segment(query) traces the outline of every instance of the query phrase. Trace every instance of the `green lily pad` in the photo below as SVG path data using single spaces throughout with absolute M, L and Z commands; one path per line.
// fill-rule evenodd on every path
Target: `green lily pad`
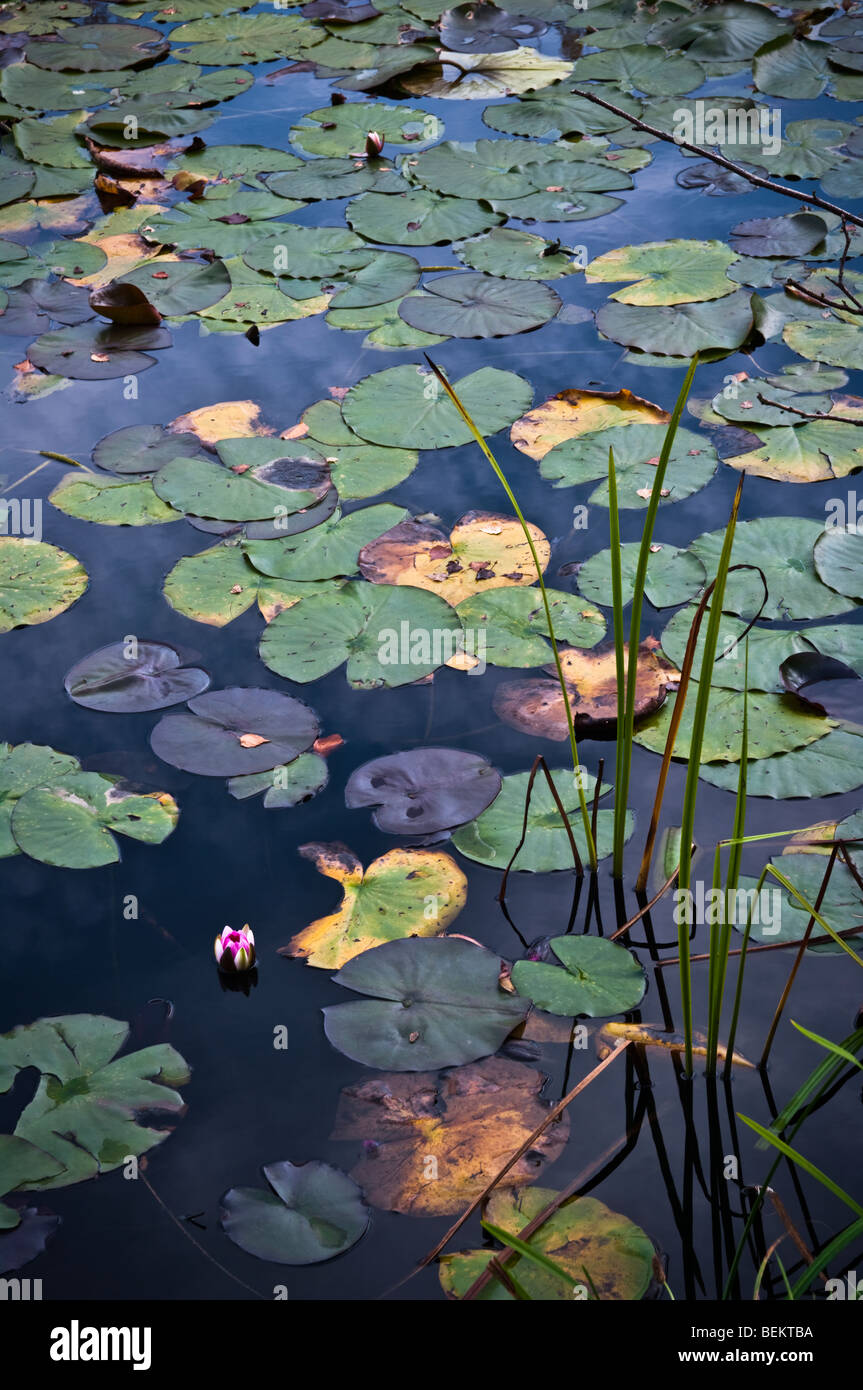
M 160 498 L 154 490 L 151 480 L 101 475 L 74 470 L 64 473 L 49 497 L 51 504 L 65 514 L 100 525 L 121 526 L 155 525 L 182 520 L 182 514 Z
M 473 436 L 431 372 L 408 364 L 379 372 L 365 378 L 350 390 L 342 405 L 342 414 L 349 427 L 368 442 L 406 448 L 435 449 L 468 443 Z M 530 406 L 533 396 L 532 388 L 516 374 L 486 367 L 454 382 L 454 389 L 484 437 L 489 438 L 519 418 Z
M 311 594 L 327 591 L 339 587 L 330 581 L 314 582 L 275 581 L 260 574 L 247 560 L 238 541 L 234 539 L 222 542 L 197 554 L 180 558 L 166 577 L 163 590 L 166 600 L 176 611 L 193 620 L 217 627 L 230 623 L 256 603 L 267 619 Z
M 495 276 L 527 280 L 545 280 L 559 278 L 583 269 L 583 265 L 573 258 L 573 250 L 548 241 L 543 237 L 510 228 L 495 228 L 486 234 L 461 243 L 455 251 L 459 259 L 476 270 Z
M 367 331 L 367 336 L 363 342 L 363 348 L 402 348 L 435 346 L 448 339 L 444 336 L 423 332 L 410 326 L 398 315 L 402 298 L 363 308 L 334 308 L 327 313 L 326 321 L 330 327 L 348 331 Z M 382 487 L 376 487 L 373 491 L 382 491 Z M 2 331 L 2 319 L 0 319 L 0 331 Z
M 819 97 L 827 84 L 829 47 L 823 44 L 796 38 L 786 32 L 765 43 L 753 57 L 753 78 L 758 91 L 772 95 L 789 97 L 799 101 Z
M 153 729 L 150 738 L 151 747 L 158 757 L 176 767 L 203 776 L 229 777 L 266 771 L 292 760 L 311 746 L 319 732 L 319 721 L 314 711 L 302 701 L 273 690 L 231 687 L 202 694 L 187 702 L 190 713 L 165 715 Z
M 124 149 L 145 147 L 162 138 L 177 138 L 206 129 L 213 123 L 214 114 L 204 108 L 185 105 L 181 94 L 165 93 L 135 97 L 95 112 L 86 118 L 79 129 L 82 135 L 89 135 L 102 146 Z
M 313 505 L 323 497 L 330 485 L 326 469 L 313 463 L 283 457 L 272 462 L 237 472 L 201 458 L 175 458 L 162 467 L 153 480 L 153 486 L 159 498 L 181 512 L 228 521 L 272 520 Z
M 309 1265 L 331 1259 L 354 1246 L 367 1229 L 370 1215 L 358 1186 L 340 1170 L 317 1160 L 296 1165 L 286 1161 L 263 1166 L 262 1171 L 273 1191 L 254 1188 L 231 1188 L 221 1198 L 220 1225 L 231 1240 L 242 1249 L 257 1258 L 288 1265 Z
M 316 315 L 325 311 L 332 297 L 319 286 L 307 281 L 287 281 L 252 269 L 237 255 L 222 263 L 230 279 L 230 290 L 213 305 L 198 312 L 209 330 L 219 329 L 241 331 L 251 322 L 260 328 Z M 288 293 L 289 285 L 292 290 L 302 287 L 302 295 Z
M 825 529 L 816 540 L 813 554 L 815 569 L 820 579 L 837 593 L 863 601 L 863 534 L 855 528 L 843 528 L 832 526 Z
M 795 483 L 807 483 L 843 477 L 863 469 L 863 446 L 859 426 L 839 419 L 763 428 L 753 422 L 752 431 L 761 442 L 762 447 L 725 459 L 731 467 L 754 475 Z M 818 410 L 825 406 L 828 412 L 834 408 L 829 397 L 792 397 L 789 401 L 797 409 Z M 863 424 L 863 404 L 858 398 L 847 397 L 835 408 L 837 414 L 849 414 L 855 408 Z M 781 398 L 782 394 L 766 387 L 765 399 Z M 784 417 L 790 422 L 796 418 L 786 412 Z
M 473 199 L 510 198 L 522 197 L 535 191 L 535 184 L 523 167 L 530 156 L 523 148 L 524 142 L 483 139 L 468 143 L 444 142 L 409 161 L 405 172 L 409 172 L 411 179 L 438 193 L 463 197 L 468 191 Z M 539 147 L 534 147 L 534 154 L 538 154 Z
M 483 122 L 491 128 L 510 135 L 543 138 L 575 134 L 592 135 L 629 129 L 624 119 L 570 92 L 568 83 L 557 83 L 537 93 L 523 95 L 518 101 L 487 107 L 483 114 Z M 618 93 L 613 104 L 633 115 L 640 116 L 642 108 L 641 101 Z
M 863 348 L 863 332 L 856 324 L 822 320 L 817 322 L 797 321 L 786 324 L 782 332 L 783 341 L 793 350 L 809 360 L 825 363 L 831 366 L 853 369 L 859 365 Z
M 241 775 L 228 779 L 228 792 L 237 799 L 245 799 L 264 792 L 263 804 L 266 809 L 288 808 L 307 802 L 325 788 L 330 778 L 326 759 L 317 753 L 308 752 L 302 754 L 291 762 L 262 773 Z
M 863 628 L 850 624 L 814 625 L 801 629 L 775 630 L 771 628 L 754 627 L 748 634 L 748 687 L 745 672 L 745 649 L 743 637 L 747 624 L 744 620 L 724 614 L 720 631 L 718 651 L 711 678 L 712 685 L 735 690 L 751 689 L 781 693 L 784 688 L 779 669 L 783 662 L 795 654 L 817 652 L 849 665 L 863 675 Z M 689 632 L 696 608 L 692 605 L 673 615 L 662 634 L 662 646 L 667 655 L 678 667 L 682 664 Z M 697 643 L 694 670 L 700 671 L 706 627 L 702 624 Z
M 313 44 L 324 38 L 324 31 L 306 19 L 278 13 L 262 13 L 254 15 L 231 14 L 224 17 L 197 19 L 173 29 L 171 33 L 172 56 L 182 61 L 217 66 L 244 65 L 252 62 L 259 63 L 289 56 L 299 56 L 303 45 Z
M 173 433 L 160 424 L 125 426 L 103 437 L 93 449 L 92 461 L 99 468 L 120 476 L 155 473 L 166 463 L 177 457 L 205 457 L 199 439 L 192 433 Z
M 337 106 L 322 107 L 308 113 L 301 118 L 305 124 L 292 125 L 289 135 L 291 144 L 311 155 L 345 159 L 356 153 L 363 154 L 367 133 L 374 131 L 381 135 L 387 144 L 418 147 L 440 140 L 444 129 L 443 123 L 439 118 L 419 109 L 402 106 L 391 106 L 376 102 L 352 102 Z
M 590 1196 L 567 1199 L 529 1240 L 529 1244 L 571 1277 L 571 1285 L 522 1255 L 508 1263 L 523 1290 L 534 1300 L 572 1302 L 574 1288 L 585 1291 L 580 1296 L 587 1300 L 592 1289 L 601 1300 L 635 1301 L 645 1297 L 654 1276 L 655 1249 L 648 1235 L 637 1225 Z M 549 1189 L 530 1186 L 511 1192 L 499 1187 L 492 1192 L 485 1208 L 485 1220 L 516 1237 L 560 1194 Z M 440 1281 L 445 1292 L 455 1298 L 463 1297 L 494 1256 L 493 1250 L 481 1249 L 442 1255 L 440 1261 Z M 500 1280 L 492 1278 L 477 1296 L 479 1301 L 510 1301 L 512 1297 Z
M 0 1088 L 9 1091 L 19 1071 L 35 1066 L 41 1073 L 37 1091 L 18 1119 L 14 1134 L 59 1162 L 62 1170 L 55 1175 L 48 1172 L 21 1185 L 21 1190 L 40 1191 L 67 1186 L 119 1168 L 131 1155 L 140 1156 L 169 1137 L 172 1129 L 147 1127 L 138 1116 L 151 1112 L 179 1118 L 186 1106 L 175 1087 L 185 1085 L 191 1073 L 182 1055 L 165 1042 L 116 1057 L 131 1033 L 128 1023 L 90 1013 L 46 1018 L 15 1028 L 0 1038 Z
M 499 985 L 500 963 L 497 954 L 465 941 L 445 937 L 428 939 L 416 938 L 388 942 L 351 959 L 333 978 L 335 983 L 372 998 L 323 1009 L 326 1037 L 335 1048 L 360 1064 L 393 1071 L 416 1071 L 463 1064 L 494 1053 L 525 1015 L 528 1003 L 504 992 Z
M 378 252 L 367 264 L 356 269 L 344 270 L 334 282 L 335 293 L 331 301 L 331 309 L 355 309 L 373 306 L 388 302 L 408 294 L 418 284 L 421 272 L 419 264 L 414 258 L 402 253 L 388 252 Z
M 92 167 L 91 161 L 83 145 L 75 134 L 85 112 L 80 110 L 69 114 L 48 118 L 37 118 L 25 117 L 14 125 L 13 136 L 18 149 L 25 160 L 62 168 L 76 169 Z
M 240 181 L 246 185 L 263 191 L 265 187 L 260 178 L 263 173 L 275 173 L 298 168 L 302 162 L 298 157 L 283 150 L 257 145 L 238 144 L 234 145 L 210 145 L 199 151 L 186 150 L 172 158 L 165 167 L 169 176 L 181 171 L 208 180 L 224 179 Z
M 826 223 L 821 217 L 810 213 L 796 213 L 780 217 L 749 220 L 738 224 L 732 230 L 732 245 L 738 254 L 753 257 L 777 257 L 792 256 L 805 257 L 823 242 L 828 230 Z
M 69 774 L 81 771 L 77 757 L 60 753 L 48 746 L 23 743 L 14 747 L 9 744 L 0 744 L 0 859 L 20 853 L 11 831 L 11 817 L 16 803 L 24 793 L 34 787 L 45 786 L 60 781 Z M 0 1186 L 0 1196 L 4 1189 Z
M 747 768 L 747 796 L 769 797 L 774 799 L 817 798 L 852 791 L 863 784 L 863 740 L 843 729 L 832 729 L 825 737 L 805 747 L 757 761 L 749 761 Z M 733 792 L 737 791 L 739 772 L 738 764 L 717 764 L 702 767 L 699 776 L 712 785 Z
M 734 283 L 727 278 L 726 271 L 735 259 L 735 253 L 723 242 L 675 239 L 620 248 L 607 252 L 591 261 L 585 269 L 587 283 L 623 280 L 638 282 L 612 294 L 611 299 L 622 303 L 641 305 L 669 305 L 722 298 L 734 292 Z
M 737 763 L 740 759 L 744 701 L 747 705 L 750 757 L 755 760 L 801 748 L 822 738 L 835 726 L 835 722 L 809 712 L 791 696 L 750 691 L 746 697 L 741 691 L 716 688 L 711 692 L 707 723 L 701 755 L 702 763 L 720 762 Z M 665 704 L 641 724 L 634 736 L 638 744 L 660 754 L 664 752 L 674 698 L 671 694 Z M 699 682 L 692 680 L 673 749 L 677 757 L 685 759 L 689 747 Z
M 608 1017 L 637 1008 L 646 990 L 646 978 L 643 969 L 631 951 L 620 945 L 602 938 L 582 935 L 553 937 L 548 944 L 564 968 L 543 961 L 521 960 L 513 965 L 512 982 L 518 993 L 531 999 L 535 1006 L 553 1014 L 567 1016 Z
M 68 774 L 48 787 L 35 787 L 25 792 L 15 804 L 11 819 L 12 834 L 20 851 L 41 862 L 65 868 L 83 869 L 118 862 L 121 855 L 112 831 L 149 844 L 159 844 L 175 829 L 179 814 L 176 801 L 165 793 L 138 794 L 124 790 L 120 779 L 95 773 L 79 772 Z
M 64 1165 L 57 1159 L 25 1140 L 14 1135 L 4 1134 L 0 1136 L 0 1197 L 32 1183 L 56 1176 L 65 1171 Z M 0 1234 L 18 1228 L 26 1217 L 19 1209 L 7 1205 L 0 1201 Z M 4 1237 L 0 1246 L 4 1273 L 19 1265 L 6 1262 L 6 1242 Z
M 344 517 L 336 515 L 309 531 L 283 540 L 248 541 L 244 543 L 245 555 L 256 569 L 275 578 L 306 581 L 325 579 L 357 573 L 359 551 L 367 544 L 406 518 L 406 509 L 390 504 L 378 504 L 355 511 Z
M 280 197 L 298 200 L 325 200 L 353 196 L 373 189 L 385 194 L 397 193 L 405 187 L 403 179 L 389 165 L 378 159 L 321 158 L 307 160 L 297 168 L 267 177 L 267 188 Z
M 726 396 L 726 387 L 711 400 L 711 410 L 725 419 L 758 433 L 757 426 L 777 426 L 802 427 L 796 416 L 783 407 L 787 405 L 805 411 L 829 413 L 833 402 L 829 395 L 800 395 L 794 388 L 794 377 L 773 378 L 773 385 L 765 378 L 748 378 L 745 382 L 733 383 L 732 389 Z
M 609 448 L 613 449 L 616 470 L 619 504 L 622 508 L 647 506 L 656 475 L 656 466 L 666 433 L 665 425 L 633 424 L 584 434 L 564 441 L 547 452 L 540 461 L 541 477 L 555 480 L 554 487 L 569 487 L 600 479 L 599 484 L 590 495 L 589 502 L 608 507 L 608 468 Z M 715 449 L 701 436 L 682 428 L 676 434 L 663 484 L 664 500 L 674 502 L 690 496 L 707 485 L 715 472 L 717 461 Z
M 608 51 L 589 54 L 578 59 L 573 76 L 578 83 L 595 79 L 612 82 L 627 92 L 640 92 L 658 96 L 682 95 L 701 86 L 705 75 L 701 66 L 691 58 L 670 54 L 658 45 L 634 44 Z
M 501 217 L 488 207 L 474 200 L 440 195 L 429 189 L 419 188 L 396 196 L 373 192 L 365 193 L 351 202 L 346 210 L 347 221 L 353 230 L 372 241 L 400 245 L 427 245 L 442 244 L 483 231 L 501 221 Z
M 658 20 L 654 32 L 659 42 L 669 49 L 684 48 L 690 57 L 708 61 L 718 59 L 724 62 L 748 62 L 761 46 L 786 31 L 786 23 L 763 6 L 731 1 L 716 7 L 686 15 Z
M 66 610 L 81 597 L 88 585 L 87 572 L 76 557 L 53 545 L 27 538 L 0 536 L 0 634 L 21 626 L 34 625 L 48 621 Z
M 231 286 L 231 279 L 224 265 L 219 261 L 203 264 L 192 261 L 156 261 L 147 262 L 121 276 L 113 284 L 133 284 L 144 293 L 147 299 L 163 316 L 177 316 L 195 313 L 216 303 L 223 297 Z
M 673 355 L 687 357 L 705 349 L 735 349 L 745 341 L 753 327 L 753 314 L 749 293 L 743 289 L 717 300 L 658 307 L 608 302 L 596 312 L 596 326 L 603 335 L 613 341 L 651 353 L 666 354 L 673 347 Z
M 446 334 L 457 338 L 480 338 L 499 337 L 534 330 L 554 318 L 562 304 L 555 291 L 545 284 L 499 278 L 477 272 L 465 272 L 452 275 L 442 275 L 425 283 L 425 296 L 406 298 L 398 311 L 408 324 L 425 332 Z
M 98 320 L 42 333 L 27 349 L 27 357 L 33 365 L 43 371 L 79 380 L 106 380 L 129 375 L 137 375 L 155 364 L 156 359 L 142 349 L 161 349 L 173 345 L 170 333 L 164 328 L 106 326 Z
M 812 559 L 813 546 L 822 532 L 821 523 L 802 517 L 777 517 L 773 516 L 738 523 L 731 563 L 758 566 L 764 574 L 768 585 L 769 597 L 761 617 L 765 619 L 790 619 L 807 620 L 831 617 L 854 610 L 854 603 L 832 592 L 819 578 Z M 729 573 L 724 600 L 724 610 L 746 617 L 753 617 L 762 603 L 763 587 L 759 576 L 751 570 Z M 692 542 L 690 549 L 700 559 L 711 578 L 716 572 L 725 531 L 714 531 L 702 535 Z
M 465 629 L 473 638 L 471 653 L 493 665 L 508 667 L 527 667 L 545 665 L 551 656 L 544 608 L 539 590 L 508 587 L 469 597 L 457 605 L 457 613 Z M 547 590 L 554 631 L 558 640 L 583 648 L 593 647 L 605 634 L 606 624 L 600 613 L 588 607 L 576 596 L 553 590 Z
M 462 629 L 455 611 L 439 596 L 406 586 L 348 582 L 338 591 L 313 595 L 274 617 L 262 634 L 259 651 L 264 664 L 283 677 L 307 684 L 347 663 L 347 682 L 357 690 L 406 685 L 430 674 L 454 654 Z M 412 639 L 404 651 L 392 652 L 384 634 L 394 633 L 396 644 L 406 622 Z
M 505 776 L 500 793 L 491 806 L 474 820 L 455 831 L 452 840 L 454 847 L 471 860 L 501 870 L 506 868 L 521 838 L 529 772 Z M 544 776 L 537 775 L 532 789 L 526 837 L 514 864 L 515 869 L 522 872 L 541 873 L 573 869 L 574 863 L 569 836 Z M 553 778 L 583 862 L 587 855 L 576 776 L 572 770 L 552 770 Z M 598 814 L 596 840 L 597 856 L 602 859 L 612 852 L 613 811 L 602 810 Z M 586 799 L 591 805 L 595 792 L 596 780 L 583 768 L 580 774 Z M 628 811 L 626 836 L 631 835 L 634 823 Z M 603 795 L 611 788 L 603 786 Z
M 707 582 L 706 570 L 700 559 L 689 550 L 680 550 L 666 543 L 649 558 L 645 593 L 654 608 L 660 609 L 686 602 L 698 594 Z M 610 550 L 605 549 L 592 555 L 578 570 L 578 586 L 581 593 L 594 602 L 611 606 L 611 573 Z M 640 541 L 621 544 L 622 600 L 624 604 L 631 602 L 640 548 Z
M 377 253 L 367 243 L 346 228 L 336 227 L 310 227 L 284 223 L 275 234 L 257 244 L 242 257 L 249 268 L 273 275 L 286 275 L 301 279 L 325 280 L 350 270 L 359 269 L 369 264 Z
M 131 68 L 152 64 L 165 56 L 170 46 L 168 38 L 158 30 L 132 24 L 113 23 L 63 27 L 50 40 L 30 42 L 25 51 L 26 61 L 52 71 L 89 72 Z

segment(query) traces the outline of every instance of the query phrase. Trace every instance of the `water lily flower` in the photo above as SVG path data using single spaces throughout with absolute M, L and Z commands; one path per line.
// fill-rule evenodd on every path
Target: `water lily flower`
M 255 963 L 256 958 L 254 934 L 246 923 L 241 929 L 235 930 L 228 926 L 216 937 L 214 945 L 215 958 L 220 970 L 230 973 L 248 971 Z
M 380 155 L 384 145 L 384 139 L 381 134 L 375 131 L 371 131 L 366 134 L 365 149 L 365 153 L 368 158 L 374 158 Z

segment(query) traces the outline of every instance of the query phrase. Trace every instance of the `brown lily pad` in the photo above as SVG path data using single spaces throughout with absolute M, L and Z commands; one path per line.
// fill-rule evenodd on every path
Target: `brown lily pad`
M 122 325 L 151 325 L 161 323 L 161 314 L 150 302 L 142 290 L 134 284 L 112 281 L 96 289 L 89 296 L 90 307 L 98 314 L 114 323 Z
M 632 423 L 668 423 L 670 415 L 659 407 L 625 389 L 613 392 L 584 389 L 566 389 L 527 413 L 512 426 L 510 437 L 515 447 L 538 461 L 555 446 L 566 440 L 586 434 Z
M 372 1206 L 415 1216 L 440 1216 L 461 1212 L 483 1189 L 545 1118 L 549 1107 L 539 1096 L 547 1078 L 535 1069 L 504 1058 L 494 1057 L 438 1072 L 386 1073 L 348 1087 L 341 1093 L 332 1139 L 363 1141 L 364 1155 L 350 1172 Z M 537 1181 L 562 1152 L 570 1131 L 567 1114 L 547 1127 L 532 1149 L 500 1180 L 499 1189 L 516 1188 Z
M 613 734 L 617 718 L 617 684 L 615 651 L 612 647 L 599 651 L 561 648 L 560 655 L 574 723 L 577 730 L 601 734 Z M 557 680 L 537 678 L 503 683 L 498 687 L 494 699 L 494 711 L 504 723 L 525 733 L 562 741 L 569 736 L 563 696 Z M 680 673 L 662 654 L 655 639 L 647 638 L 639 647 L 635 713 L 636 720 L 653 712 L 664 703 L 668 689 L 675 689 Z M 555 674 L 554 665 L 546 668 L 550 676 Z
M 363 548 L 359 555 L 359 568 L 364 577 L 372 582 L 418 587 L 438 594 L 454 606 L 480 591 L 515 585 L 528 586 L 535 583 L 538 576 L 521 526 L 516 518 L 480 511 L 467 512 L 456 524 L 449 537 L 438 528 L 416 521 L 402 522 Z M 550 559 L 550 545 L 538 527 L 529 525 L 543 571 Z

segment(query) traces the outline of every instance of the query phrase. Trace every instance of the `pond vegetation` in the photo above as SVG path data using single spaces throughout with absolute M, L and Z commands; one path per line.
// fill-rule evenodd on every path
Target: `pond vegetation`
M 117 1284 L 110 1223 L 147 1233 L 151 1248 L 123 1297 L 283 1297 L 288 1270 L 291 1296 L 510 1300 L 837 1299 L 863 1250 L 859 1178 L 863 976 L 863 536 L 854 478 L 863 468 L 863 325 L 863 8 L 680 0 L 520 0 L 513 15 L 487 0 L 445 9 L 440 0 L 278 2 L 13 0 L 0 6 L 0 326 L 9 431 L 0 498 L 0 604 L 8 725 L 0 752 L 0 850 L 18 997 L 5 999 L 0 1047 L 0 1272 L 44 1269 L 59 1298 L 78 1288 L 73 1249 L 90 1245 L 89 1297 Z M 182 1207 L 209 1218 L 205 1236 L 190 1233 Z

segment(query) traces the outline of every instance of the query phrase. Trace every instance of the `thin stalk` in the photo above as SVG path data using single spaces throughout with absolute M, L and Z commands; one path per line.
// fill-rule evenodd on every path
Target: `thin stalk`
M 495 1225 L 483 1219 L 481 1223 L 483 1229 L 497 1240 L 542 1269 L 563 1281 L 572 1288 L 574 1282 L 571 1274 L 556 1264 L 543 1253 L 532 1246 L 527 1242 Z
M 462 404 L 443 372 L 424 354 L 429 365 L 459 413 L 493 469 L 509 500 L 521 525 L 537 574 L 558 680 L 562 693 L 580 808 L 587 846 L 590 870 L 595 871 L 598 863 L 589 810 L 580 774 L 580 761 L 568 689 L 565 681 L 552 620 L 550 606 L 538 555 L 532 534 L 513 491 L 504 473 L 468 412 Z
M 745 832 L 748 751 L 748 668 L 749 646 L 747 637 L 745 652 L 743 728 L 741 735 L 741 749 L 734 823 L 734 840 L 729 857 L 724 898 L 724 911 L 714 963 L 713 941 L 711 941 L 711 968 L 714 974 L 714 983 L 708 1025 L 708 1075 L 715 1075 L 721 1015 L 726 983 L 731 939 L 731 895 L 737 887 L 742 856 L 742 842 Z M 721 849 L 717 844 L 717 856 Z
M 617 720 L 613 841 L 616 855 L 618 843 L 624 844 L 627 794 L 624 783 L 626 769 L 623 751 L 626 713 L 626 666 L 623 609 L 619 511 L 615 459 L 610 446 L 608 467 L 610 551 L 613 629 L 616 670 Z M 620 873 L 615 859 L 615 875 Z
M 726 1062 L 723 1075 L 727 1080 L 731 1077 L 731 1063 L 729 1059 L 733 1056 L 734 1046 L 741 1007 L 744 976 L 747 959 L 747 950 L 751 936 L 752 918 L 755 902 L 759 901 L 759 897 L 766 874 L 766 867 L 759 876 L 754 896 L 751 900 L 747 916 L 739 962 L 732 1015 L 728 1037 Z
M 730 564 L 744 475 L 740 475 L 719 559 L 706 633 L 690 742 L 681 826 L 680 889 L 688 889 L 690 884 L 691 857 L 689 850 L 693 837 L 701 758 L 712 686 L 711 682 L 721 622 L 726 581 Z M 685 1071 L 692 1072 L 692 990 L 688 925 L 685 920 L 678 927 L 679 941 L 681 996 L 685 1045 Z
M 814 1164 L 775 1133 L 754 1120 L 738 1113 L 738 1118 L 784 1156 L 816 1180 L 859 1217 L 863 1217 L 863 1207 L 849 1194 Z
M 628 653 L 624 725 L 618 728 L 618 743 L 621 748 L 621 767 L 616 782 L 613 870 L 614 877 L 622 878 L 625 835 L 624 812 L 617 815 L 618 801 L 625 805 L 628 796 L 632 756 L 637 676 L 637 666 L 644 592 L 654 530 L 664 479 L 673 443 L 698 363 L 698 352 L 692 359 L 666 431 L 647 508 L 633 589 Z

